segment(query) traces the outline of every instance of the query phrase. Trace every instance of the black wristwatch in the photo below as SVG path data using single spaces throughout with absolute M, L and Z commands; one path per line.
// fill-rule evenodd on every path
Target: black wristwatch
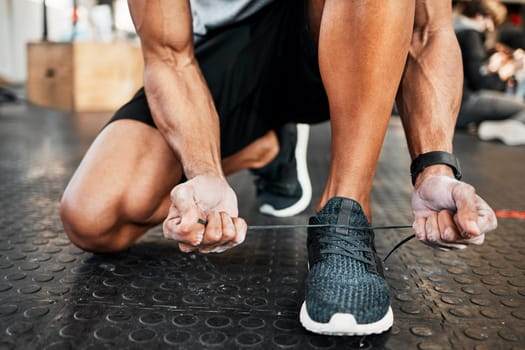
M 452 170 L 455 178 L 459 180 L 462 178 L 462 175 L 458 159 L 452 154 L 447 152 L 439 151 L 434 151 L 430 152 L 421 154 L 413 160 L 411 164 L 410 169 L 412 179 L 412 183 L 414 186 L 418 175 L 427 167 L 433 165 L 439 164 L 443 164 L 449 166 Z

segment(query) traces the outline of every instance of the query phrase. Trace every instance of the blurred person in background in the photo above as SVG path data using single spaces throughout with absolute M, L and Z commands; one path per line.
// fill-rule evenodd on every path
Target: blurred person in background
M 464 68 L 464 89 L 462 103 L 456 127 L 463 128 L 473 124 L 478 126 L 478 136 L 483 140 L 489 140 L 498 139 L 508 145 L 525 145 L 525 103 L 523 99 L 524 90 L 522 82 L 525 77 L 524 65 L 525 57 L 523 50 L 513 50 L 501 44 L 496 43 L 493 49 L 488 49 L 486 45 L 487 36 L 493 33 L 498 26 L 504 22 L 507 14 L 506 8 L 497 0 L 474 0 L 460 3 L 454 21 L 454 28 L 461 48 Z
M 497 41 L 513 49 L 525 49 L 525 35 L 523 17 L 522 4 L 517 3 L 515 4 L 505 4 L 508 12 L 507 20 L 498 28 L 497 35 Z

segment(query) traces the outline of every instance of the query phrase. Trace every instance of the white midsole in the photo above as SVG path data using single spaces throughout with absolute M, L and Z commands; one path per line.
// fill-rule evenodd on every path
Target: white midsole
M 358 324 L 355 318 L 352 314 L 342 313 L 337 313 L 333 315 L 328 323 L 320 323 L 312 320 L 308 314 L 305 301 L 303 303 L 300 312 L 300 321 L 305 328 L 311 332 L 330 335 L 339 335 L 344 336 L 359 335 L 378 334 L 386 331 L 392 327 L 393 323 L 393 313 L 391 307 L 389 307 L 387 312 L 381 320 L 367 324 Z
M 260 205 L 259 211 L 264 214 L 279 217 L 287 217 L 296 215 L 305 210 L 311 202 L 312 194 L 312 188 L 307 165 L 307 152 L 310 126 L 307 124 L 297 124 L 297 142 L 295 150 L 296 166 L 297 168 L 298 180 L 302 190 L 302 197 L 294 204 L 287 208 L 278 210 L 269 204 Z

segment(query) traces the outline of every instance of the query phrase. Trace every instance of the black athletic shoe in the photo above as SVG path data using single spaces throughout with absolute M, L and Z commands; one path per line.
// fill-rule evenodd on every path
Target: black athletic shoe
M 256 180 L 257 196 L 259 207 L 259 211 L 264 214 L 277 217 L 288 217 L 298 214 L 306 209 L 310 203 L 312 195 L 312 189 L 307 167 L 307 150 L 309 134 L 309 126 L 305 124 L 287 124 L 280 129 L 277 133 L 280 146 L 280 151 L 276 158 L 267 165 L 261 169 L 253 170 L 253 173 L 259 177 Z
M 307 242 L 309 263 L 309 271 L 305 287 L 305 299 L 300 312 L 300 321 L 307 330 L 317 333 L 333 335 L 364 335 L 384 332 L 393 325 L 393 314 L 390 305 L 390 293 L 383 274 L 382 262 L 377 255 L 374 244 L 374 234 L 372 230 L 354 230 L 343 228 L 323 227 L 309 229 Z M 347 198 L 335 197 L 330 200 L 318 214 L 310 218 L 310 224 L 334 224 L 361 227 L 369 227 L 370 225 L 359 203 Z

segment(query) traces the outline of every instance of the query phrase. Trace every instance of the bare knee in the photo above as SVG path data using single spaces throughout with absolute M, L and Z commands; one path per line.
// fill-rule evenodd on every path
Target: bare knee
M 60 203 L 60 215 L 65 231 L 72 243 L 84 250 L 92 252 L 116 252 L 124 249 L 129 245 L 117 238 L 120 230 L 117 218 L 117 213 L 113 210 L 109 208 L 97 208 L 81 201 L 76 201 L 73 195 L 66 192 L 63 197 Z

